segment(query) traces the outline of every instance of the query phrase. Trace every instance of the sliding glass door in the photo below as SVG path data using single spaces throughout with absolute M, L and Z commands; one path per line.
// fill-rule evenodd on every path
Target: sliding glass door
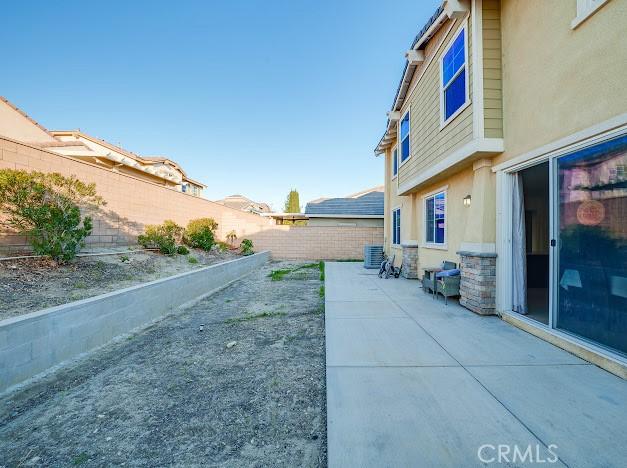
M 627 134 L 583 149 L 557 158 L 554 162 L 553 193 L 555 200 L 553 214 L 555 245 L 552 249 L 553 261 L 553 309 L 552 326 L 627 356 Z

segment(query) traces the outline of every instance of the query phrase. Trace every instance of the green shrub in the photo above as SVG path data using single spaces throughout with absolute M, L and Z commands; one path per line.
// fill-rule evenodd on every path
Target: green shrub
M 104 203 L 103 199 L 97 195 L 95 184 L 85 184 L 73 176 L 67 177 L 57 173 L 28 172 L 20 170 L 2 169 L 0 173 L 0 210 L 4 215 L 1 224 L 26 235 L 33 248 L 35 254 L 47 256 L 58 262 L 63 262 L 73 259 L 84 244 L 84 239 L 92 232 L 92 221 L 90 216 L 82 216 L 80 208 L 95 208 Z
M 215 245 L 220 252 L 224 252 L 230 249 L 231 246 L 230 245 L 226 243 L 221 241 L 217 241 Z
M 196 264 L 198 263 L 198 259 L 196 257 L 190 256 L 188 258 L 188 262 L 191 264 Z
M 253 243 L 251 240 L 247 239 L 243 239 L 240 244 L 240 250 L 243 255 L 250 255 L 254 253 L 253 250 Z
M 167 219 L 162 225 L 147 225 L 145 228 L 144 234 L 138 236 L 138 242 L 145 248 L 158 248 L 162 254 L 172 255 L 177 252 L 177 243 L 180 239 L 184 229 L 173 221 Z
M 188 255 L 190 252 L 188 248 L 183 245 L 179 245 L 177 248 L 177 254 L 182 255 Z
M 209 251 L 215 242 L 215 237 L 214 233 L 218 226 L 218 224 L 211 218 L 201 218 L 192 220 L 189 222 L 185 231 L 185 242 L 192 247 L 199 248 Z

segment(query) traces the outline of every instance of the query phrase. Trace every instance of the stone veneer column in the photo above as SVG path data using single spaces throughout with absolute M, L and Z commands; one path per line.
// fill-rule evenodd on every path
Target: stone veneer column
M 491 315 L 495 314 L 496 283 L 496 253 L 490 253 L 472 252 L 466 251 L 457 252 L 461 258 L 460 304 L 474 312 L 481 315 Z
M 418 279 L 418 268 L 419 264 L 418 251 L 418 242 L 414 241 L 408 241 L 406 242 L 402 242 L 402 271 L 401 273 L 404 278 L 409 279 Z

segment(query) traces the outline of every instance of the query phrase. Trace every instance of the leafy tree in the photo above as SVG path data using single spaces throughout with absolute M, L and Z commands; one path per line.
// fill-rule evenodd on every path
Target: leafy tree
M 296 189 L 292 189 L 289 193 L 286 199 L 284 207 L 284 213 L 300 213 L 299 193 Z
M 0 172 L 0 209 L 3 219 L 0 224 L 13 229 L 26 236 L 31 244 L 36 254 L 50 257 L 60 263 L 72 260 L 84 245 L 84 239 L 92 233 L 92 221 L 90 216 L 82 216 L 80 208 L 95 208 L 104 204 L 104 200 L 97 195 L 95 184 L 86 184 L 73 176 L 67 177 L 57 173 L 28 172 L 23 170 L 3 169 Z

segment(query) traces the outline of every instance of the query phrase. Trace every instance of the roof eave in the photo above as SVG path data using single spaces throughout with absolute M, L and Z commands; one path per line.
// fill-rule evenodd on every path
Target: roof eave
M 412 43 L 411 50 L 416 50 L 423 49 L 428 42 L 447 20 L 453 16 L 457 16 L 459 10 L 465 8 L 460 5 L 460 0 L 445 0 L 439 7 L 416 37 Z M 395 112 L 400 111 L 404 103 L 410 85 L 417 67 L 416 63 L 406 60 L 405 63 L 401 80 L 397 89 L 392 107 L 390 112 Z M 396 124 L 395 120 L 388 119 L 385 133 L 375 148 L 374 152 L 375 156 L 379 156 L 385 153 L 385 150 L 394 142 L 394 137 L 390 134 Z

